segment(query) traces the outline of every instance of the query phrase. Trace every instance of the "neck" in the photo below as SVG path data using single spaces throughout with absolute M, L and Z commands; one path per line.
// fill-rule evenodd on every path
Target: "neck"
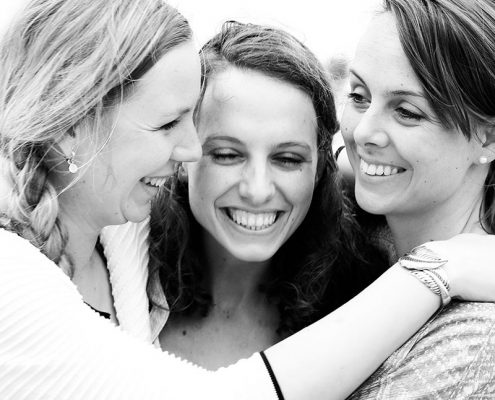
M 90 219 L 78 214 L 76 210 L 65 206 L 64 193 L 61 193 L 59 200 L 60 209 L 59 216 L 59 220 L 66 230 L 68 236 L 68 240 L 65 251 L 70 257 L 73 264 L 74 272 L 74 279 L 93 264 L 89 261 L 94 252 L 99 233 L 103 227 L 97 226 L 91 223 Z
M 424 209 L 417 213 L 411 214 L 398 214 L 386 216 L 387 222 L 391 230 L 398 256 L 405 254 L 413 248 L 426 242 L 436 240 L 447 240 L 460 233 L 478 233 L 483 232 L 479 219 L 482 195 L 482 190 L 478 189 L 476 195 L 465 197 L 463 202 L 456 201 L 456 198 L 451 198 L 442 204 L 438 204 L 429 209 Z
M 215 306 L 220 308 L 233 310 L 255 304 L 262 300 L 264 301 L 264 297 L 259 290 L 259 286 L 265 279 L 268 272 L 270 261 L 258 262 L 248 262 L 240 260 L 234 257 L 213 238 L 206 233 L 203 245 L 204 252 L 208 267 L 208 282 Z

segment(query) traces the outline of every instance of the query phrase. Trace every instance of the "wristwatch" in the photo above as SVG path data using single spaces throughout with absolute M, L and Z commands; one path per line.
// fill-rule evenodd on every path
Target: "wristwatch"
M 436 253 L 425 246 L 421 245 L 412 249 L 410 252 L 399 258 L 398 263 L 412 274 L 441 299 L 442 307 L 446 306 L 451 301 L 450 292 L 450 286 L 447 274 L 443 266 L 449 261 L 440 257 Z

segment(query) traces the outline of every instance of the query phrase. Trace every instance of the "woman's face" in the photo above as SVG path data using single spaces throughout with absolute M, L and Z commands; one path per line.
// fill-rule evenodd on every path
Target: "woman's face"
M 196 160 L 202 155 L 192 118 L 192 113 L 199 94 L 200 82 L 200 66 L 196 49 L 190 42 L 174 48 L 168 52 L 148 71 L 144 74 L 128 97 L 108 115 L 112 131 L 109 139 L 95 159 L 90 157 L 94 154 L 94 146 L 88 137 L 75 148 L 75 163 L 83 167 L 79 173 L 84 173 L 74 186 L 66 192 L 70 199 L 64 202 L 102 225 L 117 224 L 129 221 L 138 222 L 147 217 L 150 211 L 150 203 L 165 179 L 173 174 L 175 162 Z M 108 137 L 108 132 L 101 132 L 103 138 Z
M 351 68 L 350 81 L 351 91 L 342 119 L 342 133 L 347 145 L 347 152 L 356 175 L 355 184 L 356 199 L 362 208 L 372 213 L 390 215 L 421 215 L 430 210 L 435 210 L 445 206 L 450 210 L 458 208 L 461 202 L 466 203 L 464 189 L 472 182 L 482 147 L 477 139 L 469 141 L 456 129 L 447 129 L 440 124 L 424 94 L 423 90 L 400 44 L 394 20 L 391 14 L 385 13 L 374 19 L 359 45 Z
M 271 258 L 302 222 L 310 205 L 314 189 L 317 160 L 317 125 L 315 112 L 310 97 L 295 86 L 254 71 L 247 71 L 232 67 L 212 77 L 206 90 L 199 117 L 198 131 L 203 148 L 203 157 L 197 162 L 188 164 L 189 200 L 193 214 L 205 230 L 207 235 L 237 259 L 245 261 L 265 261 Z

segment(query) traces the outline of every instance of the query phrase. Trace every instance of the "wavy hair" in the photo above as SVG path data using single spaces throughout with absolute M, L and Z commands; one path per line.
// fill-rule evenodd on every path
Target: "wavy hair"
M 142 76 L 169 49 L 191 38 L 191 32 L 187 22 L 177 11 L 159 0 L 31 0 L 19 14 L 0 42 L 0 143 L 1 155 L 9 166 L 5 172 L 13 190 L 0 217 L 0 226 L 16 232 L 29 240 L 70 275 L 71 271 L 70 259 L 64 250 L 68 237 L 58 218 L 58 193 L 48 176 L 47 153 L 66 135 L 73 135 L 83 129 L 94 134 L 95 153 L 106 143 L 97 143 L 95 133 L 104 128 L 107 108 L 121 101 L 131 89 L 134 81 Z
M 475 136 L 477 127 L 484 126 L 494 130 L 495 126 L 495 2 L 491 0 L 384 0 L 383 7 L 386 12 L 391 12 L 395 19 L 401 45 L 429 101 L 443 126 L 447 128 L 458 128 L 469 141 Z M 483 205 L 480 211 L 480 220 L 487 233 L 495 233 L 495 162 L 492 162 L 484 186 Z
M 318 156 L 317 180 L 311 205 L 304 221 L 271 259 L 271 278 L 264 282 L 261 288 L 269 299 L 276 302 L 280 315 L 279 331 L 292 333 L 318 319 L 354 296 L 382 272 L 384 261 L 365 241 L 354 220 L 349 202 L 343 194 L 335 160 L 331 152 L 332 137 L 338 129 L 334 101 L 325 70 L 309 49 L 287 32 L 277 29 L 258 25 L 227 22 L 219 33 L 201 48 L 202 70 L 202 99 L 209 81 L 217 73 L 231 67 L 256 71 L 295 86 L 310 96 L 318 121 L 317 130 Z M 150 261 L 152 272 L 159 271 L 171 312 L 206 315 L 211 305 L 211 296 L 204 287 L 203 272 L 206 261 L 201 250 L 201 228 L 192 215 L 188 202 L 187 184 L 176 178 L 159 197 L 152 210 Z M 196 108 L 195 117 L 200 118 L 201 99 Z

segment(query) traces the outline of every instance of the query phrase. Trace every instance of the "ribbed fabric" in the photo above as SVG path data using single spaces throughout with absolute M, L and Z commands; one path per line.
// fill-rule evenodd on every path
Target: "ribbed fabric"
M 133 336 L 149 343 L 152 342 L 149 312 L 149 302 L 146 290 L 148 275 L 148 250 L 149 218 L 139 224 L 131 223 L 115 226 L 109 226 L 103 229 L 100 235 L 100 241 L 103 246 L 108 268 L 117 318 L 120 326 Z
M 53 399 L 62 400 L 191 399 L 277 399 L 276 395 L 259 354 L 217 372 L 209 372 L 135 339 L 100 316 L 84 304 L 76 288 L 65 274 L 28 242 L 11 233 L 0 229 L 0 396 L 2 400 L 24 400 Z
M 390 357 L 384 363 L 349 399 L 353 400 L 364 399 L 431 399 L 435 400 L 458 399 L 495 399 L 495 303 L 459 303 L 455 302 L 438 314 Z

